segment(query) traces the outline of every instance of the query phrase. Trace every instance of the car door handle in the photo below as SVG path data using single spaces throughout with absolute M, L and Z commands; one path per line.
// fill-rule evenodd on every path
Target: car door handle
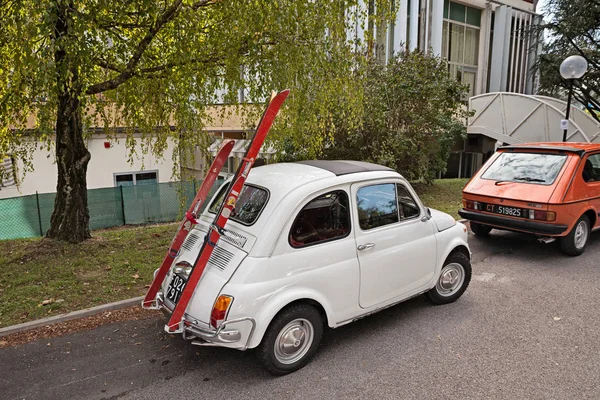
M 360 251 L 372 248 L 376 245 L 373 243 L 366 243 L 368 244 L 360 245 L 356 248 Z

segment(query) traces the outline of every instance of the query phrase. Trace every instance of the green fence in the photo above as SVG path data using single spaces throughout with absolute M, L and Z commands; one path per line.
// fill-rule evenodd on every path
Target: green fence
M 90 217 L 90 230 L 126 225 L 133 225 L 164 222 L 172 222 L 181 219 L 194 197 L 202 182 L 191 181 L 114 187 L 88 190 L 88 205 Z M 0 240 L 36 237 L 44 236 L 50 225 L 56 193 L 45 193 L 4 199 L 0 199 Z M 218 180 L 211 189 L 211 195 L 222 184 L 222 180 Z

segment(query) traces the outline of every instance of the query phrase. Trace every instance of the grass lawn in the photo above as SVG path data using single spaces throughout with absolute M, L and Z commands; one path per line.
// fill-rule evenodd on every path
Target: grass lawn
M 462 207 L 461 198 L 461 191 L 468 181 L 468 179 L 440 179 L 434 181 L 433 185 L 428 185 L 421 183 L 411 183 L 414 189 L 416 190 L 424 205 L 447 213 L 453 216 L 454 218 L 459 219 L 458 210 Z
M 27 239 L 0 241 L 0 328 L 32 320 L 138 296 L 144 295 L 152 279 L 154 270 L 158 267 L 177 228 L 177 223 L 138 227 L 124 227 L 93 232 L 93 239 L 77 245 L 37 239 Z M 438 209 L 458 218 L 457 212 L 461 204 L 461 189 L 468 180 L 464 179 L 436 180 L 431 186 L 415 182 L 413 186 L 426 206 Z
M 144 295 L 152 280 L 153 272 L 160 265 L 178 224 L 137 227 L 124 227 L 93 232 L 93 239 L 77 245 L 37 239 L 27 239 L 0 241 L 0 327 L 7 326 L 138 296 Z

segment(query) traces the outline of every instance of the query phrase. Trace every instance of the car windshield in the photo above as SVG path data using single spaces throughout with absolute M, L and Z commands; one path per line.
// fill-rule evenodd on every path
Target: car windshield
M 255 186 L 245 185 L 244 186 L 236 203 L 235 209 L 229 218 L 245 225 L 252 225 L 257 219 L 268 201 L 269 195 L 267 190 Z M 214 214 L 217 213 L 229 186 L 228 185 L 224 185 L 215 197 L 208 211 Z
M 481 177 L 484 179 L 494 180 L 498 182 L 521 182 L 546 185 L 549 185 L 553 183 L 566 160 L 566 155 L 562 154 L 541 153 L 511 152 L 503 152 L 499 156 Z

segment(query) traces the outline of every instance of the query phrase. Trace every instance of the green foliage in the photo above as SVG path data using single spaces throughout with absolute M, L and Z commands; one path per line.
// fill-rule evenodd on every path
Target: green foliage
M 467 87 L 449 77 L 446 62 L 439 58 L 417 51 L 407 52 L 392 60 L 385 66 L 373 61 L 354 71 L 353 80 L 361 83 L 359 89 L 363 94 L 359 98 L 361 103 L 356 108 L 361 112 L 349 118 L 341 106 L 324 127 L 329 133 L 321 143 L 320 153 L 324 158 L 361 160 L 386 165 L 397 170 L 409 179 L 433 179 L 437 172 L 445 170 L 449 152 L 455 140 L 465 134 L 464 120 L 468 114 L 461 100 L 466 97 Z M 288 158 L 307 158 L 314 155 L 305 147 L 296 145 L 288 139 Z
M 172 137 L 180 147 L 173 156 L 189 159 L 198 144 L 204 149 L 210 139 L 202 128 L 214 123 L 210 105 L 221 101 L 238 106 L 238 89 L 246 87 L 246 102 L 263 102 L 273 90 L 291 87 L 292 93 L 286 104 L 285 121 L 280 120 L 274 130 L 285 128 L 292 134 L 307 128 L 314 130 L 328 126 L 334 109 L 345 115 L 354 115 L 358 102 L 351 72 L 356 62 L 355 43 L 346 40 L 347 28 L 366 16 L 356 9 L 357 0 L 325 0 L 316 2 L 300 0 L 134 0 L 101 0 L 90 2 L 75 2 L 71 0 L 0 0 L 0 143 L 0 154 L 12 154 L 27 162 L 34 141 L 50 145 L 57 119 L 56 113 L 59 96 L 65 93 L 80 99 L 84 128 L 100 127 L 111 137 L 115 126 L 127 128 L 128 138 L 124 141 L 133 152 L 135 136 L 143 145 L 143 150 L 161 156 L 167 147 L 167 140 Z M 263 107 L 220 107 L 220 114 L 241 112 L 248 127 L 253 127 Z M 318 147 L 323 138 L 315 137 L 308 142 L 309 148 Z M 390 9 L 388 0 L 377 0 L 379 9 Z M 28 130 L 27 117 L 34 115 L 35 119 Z M 222 100 L 216 92 L 228 91 Z M 84 136 L 92 131 L 84 129 Z
M 540 72 L 540 93 L 552 96 L 565 97 L 568 89 L 568 82 L 561 77 L 559 70 L 561 62 L 570 55 L 580 55 L 588 60 L 588 72 L 575 83 L 574 98 L 584 105 L 588 105 L 590 101 L 600 108 L 600 49 L 600 2 L 584 0 L 548 0 L 544 11 L 548 19 L 544 25 L 546 41 L 537 65 Z M 596 115 L 592 111 L 591 115 Z

